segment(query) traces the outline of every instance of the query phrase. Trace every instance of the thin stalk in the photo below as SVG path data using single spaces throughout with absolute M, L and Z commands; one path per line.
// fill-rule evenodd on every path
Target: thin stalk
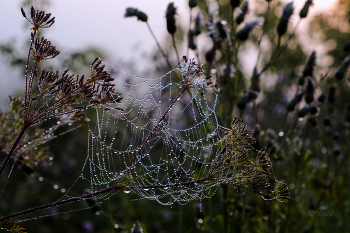
M 0 218 L 0 222 L 9 219 L 26 214 L 34 212 L 48 208 L 65 204 L 71 203 L 77 201 L 84 200 L 90 198 L 96 197 L 105 193 L 108 193 L 117 190 L 123 189 L 123 187 L 120 187 L 116 185 L 113 185 L 113 186 L 106 188 L 102 190 L 83 195 L 79 197 L 75 197 L 64 200 L 54 202 L 49 204 L 43 205 L 18 212 L 14 214 L 3 217 Z M 209 180 L 208 176 L 201 179 L 192 181 L 176 183 L 172 184 L 163 185 L 141 186 L 131 186 L 127 188 L 131 190 L 140 189 L 149 189 L 173 187 L 182 186 L 188 186 L 194 184 L 203 182 Z
M 171 69 L 173 68 L 170 63 L 166 55 L 160 45 L 150 26 L 148 22 L 146 22 L 146 24 L 149 30 L 157 45 L 159 50 L 163 56 L 169 68 Z
M 31 41 L 27 58 L 26 66 L 25 77 L 26 81 L 25 82 L 25 96 L 24 113 L 24 118 L 28 117 L 28 112 L 30 97 L 28 86 L 28 80 L 29 64 L 30 56 L 33 44 L 34 38 L 35 37 L 31 37 Z
M 176 46 L 175 39 L 174 35 L 172 33 L 172 38 L 173 46 L 177 56 L 177 60 L 179 64 L 180 62 L 180 60 L 178 51 Z
M 189 35 L 191 33 L 191 29 L 192 15 L 192 8 L 190 8 L 190 14 L 189 29 L 189 33 L 188 31 Z M 188 58 L 189 50 L 189 46 L 187 46 L 187 50 L 186 55 Z M 199 60 L 198 63 L 200 64 Z
M 23 136 L 25 132 L 30 126 L 25 124 L 22 128 L 16 139 L 16 140 L 13 145 L 9 153 L 3 162 L 0 169 L 0 176 L 1 176 L 10 158 L 13 154 L 13 153 L 17 146 L 19 142 Z
M 261 42 L 266 30 L 268 22 L 268 16 L 270 9 L 270 2 L 268 2 L 268 8 L 266 12 L 265 17 L 264 23 L 263 30 L 258 42 L 258 50 L 259 48 L 257 60 L 255 68 L 257 69 L 258 67 L 260 57 L 261 53 Z
M 296 30 L 298 27 L 301 21 L 300 17 L 296 25 L 293 30 L 293 31 L 288 38 L 287 42 L 286 43 L 282 48 L 280 46 L 281 42 L 281 38 L 279 36 L 278 41 L 278 42 L 276 50 L 272 55 L 268 63 L 267 63 L 259 74 L 259 76 L 271 66 L 279 57 L 287 48 L 292 38 L 295 34 Z M 281 51 L 278 50 L 281 48 L 281 50 Z

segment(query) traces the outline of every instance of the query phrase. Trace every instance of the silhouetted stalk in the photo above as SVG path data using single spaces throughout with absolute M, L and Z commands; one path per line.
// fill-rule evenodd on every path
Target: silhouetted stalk
M 0 177 L 3 172 L 10 158 L 13 154 L 13 153 L 15 150 L 19 142 L 23 136 L 25 132 L 30 126 L 26 124 L 22 127 L 22 128 L 16 139 L 16 140 L 13 145 L 9 153 L 5 159 L 4 160 L 1 166 L 0 171 Z
M 267 27 L 268 21 L 268 17 L 270 9 L 270 2 L 268 2 L 268 8 L 265 15 L 263 30 L 258 42 L 258 50 L 259 48 L 257 60 L 255 68 L 257 71 L 258 66 L 261 53 L 261 42 L 265 33 Z
M 177 60 L 179 64 L 180 62 L 180 60 L 178 51 L 176 46 L 174 34 L 172 34 L 172 38 L 173 46 L 177 56 Z
M 278 43 L 276 49 L 272 55 L 268 63 L 267 63 L 259 74 L 259 76 L 269 68 L 279 57 L 287 48 L 292 38 L 295 34 L 296 30 L 298 27 L 301 21 L 300 17 L 296 25 L 293 30 L 293 31 L 288 38 L 288 39 L 284 46 L 282 47 L 280 46 L 281 42 L 280 43 L 281 37 L 278 38 Z
M 124 188 L 116 185 L 113 185 L 113 186 L 106 188 L 102 190 L 83 195 L 79 197 L 75 197 L 64 200 L 54 202 L 49 204 L 43 205 L 33 208 L 18 212 L 14 214 L 6 216 L 0 218 L 0 222 L 9 219 L 26 214 L 53 207 L 74 202 L 96 197 L 103 194 L 111 192 L 115 190 L 120 190 Z M 171 184 L 162 185 L 140 186 L 129 186 L 128 188 L 129 190 L 140 189 L 148 189 L 165 188 L 183 186 L 188 186 L 194 184 L 203 182 L 208 180 L 210 179 L 208 176 L 198 180 L 196 180 Z
M 190 15 L 189 28 L 189 32 L 187 33 L 191 33 L 191 29 L 192 15 L 192 8 L 190 8 Z M 186 54 L 187 58 L 189 54 L 189 46 L 187 46 L 187 50 Z M 199 60 L 198 63 L 200 64 Z
M 159 50 L 163 56 L 169 68 L 171 69 L 173 68 L 170 63 L 166 55 L 160 45 L 150 26 L 148 22 L 148 20 L 146 23 L 149 30 L 157 45 Z

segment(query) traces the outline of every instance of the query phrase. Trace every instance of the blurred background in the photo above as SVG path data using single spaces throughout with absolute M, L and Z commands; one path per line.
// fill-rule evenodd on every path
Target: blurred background
M 314 0 L 307 17 L 300 24 L 283 54 L 261 77 L 261 91 L 256 100 L 246 102 L 243 107 L 236 104 L 247 94 L 258 54 L 257 40 L 262 31 L 261 27 L 253 30 L 248 40 L 241 43 L 238 57 L 243 78 L 248 80 L 246 85 L 239 86 L 239 92 L 231 97 L 230 74 L 224 64 L 225 50 L 221 48 L 216 53 L 216 63 L 205 73 L 213 75 L 221 84 L 222 90 L 219 102 L 223 106 L 230 105 L 229 110 L 224 109 L 217 115 L 221 124 L 227 127 L 234 116 L 242 116 L 259 143 L 257 149 L 266 147 L 274 166 L 276 177 L 287 181 L 293 201 L 286 203 L 263 201 L 258 195 L 239 192 L 230 187 L 220 187 L 212 198 L 182 205 L 163 206 L 153 201 L 141 200 L 135 195 L 118 194 L 100 205 L 98 213 L 85 202 L 79 202 L 46 210 L 41 216 L 47 214 L 51 216 L 18 223 L 30 232 L 129 232 L 135 222 L 140 221 L 145 232 L 349 232 L 350 224 L 344 220 L 350 215 L 349 177 L 350 172 L 343 168 L 349 167 L 349 126 L 350 116 L 348 104 L 350 98 L 348 72 L 342 82 L 334 78 L 336 69 L 348 55 L 349 50 L 344 52 L 344 42 L 350 39 L 350 5 L 348 0 Z M 145 23 L 124 16 L 126 7 L 135 7 L 148 14 L 148 22 L 165 53 L 169 55 L 170 66 L 176 66 L 177 60 L 172 44 L 172 39 L 167 31 L 165 14 L 169 1 L 159 0 L 146 1 L 138 0 L 121 1 L 79 0 L 1 0 L 0 6 L 0 107 L 2 111 L 9 109 L 8 95 L 23 96 L 24 84 L 24 71 L 30 35 L 30 25 L 21 15 L 20 6 L 28 13 L 31 6 L 52 13 L 57 22 L 50 28 L 41 31 L 42 35 L 53 43 L 61 53 L 54 61 L 45 62 L 45 67 L 62 70 L 68 68 L 74 73 L 88 74 L 90 65 L 96 56 L 100 56 L 113 76 L 127 82 L 127 78 L 116 67 L 121 68 L 135 75 L 149 77 L 158 77 L 170 71 Z M 62 198 L 62 189 L 67 189 L 73 185 L 78 196 L 88 187 L 74 182 L 80 174 L 87 152 L 87 125 L 45 144 L 49 148 L 48 161 L 30 163 L 30 172 L 15 164 L 9 183 L 4 175 L 0 180 L 2 191 L 0 202 L 0 214 L 5 215 L 36 206 L 49 203 Z M 331 66 L 329 78 L 311 90 L 319 111 L 315 116 L 299 117 L 298 110 L 310 105 L 304 99 L 292 112 L 286 107 L 295 96 L 297 90 L 307 85 L 299 81 L 312 50 L 317 53 L 314 82 L 318 83 Z M 230 0 L 198 0 L 198 6 L 192 9 L 192 20 L 200 12 L 202 33 L 197 36 L 198 57 L 193 49 L 189 51 L 189 58 L 200 58 L 205 68 L 210 67 L 206 54 L 212 47 L 213 43 L 206 30 L 210 5 L 219 2 L 223 9 L 220 16 L 230 25 Z M 259 69 L 268 62 L 277 38 L 276 29 L 286 1 L 272 0 L 268 26 L 262 42 L 263 53 L 259 65 Z M 187 53 L 190 12 L 187 0 L 173 0 L 177 10 L 177 29 L 175 36 L 180 57 Z M 258 16 L 263 18 L 267 8 L 266 0 L 249 0 L 249 10 L 242 25 Z M 299 19 L 299 12 L 306 0 L 294 0 L 295 11 L 288 24 L 288 32 L 283 41 L 287 41 Z M 321 217 L 310 216 L 310 211 L 332 212 L 333 216 Z M 327 100 L 321 103 L 318 97 L 325 93 Z M 303 158 L 298 166 L 294 164 L 298 156 Z M 311 124 L 309 119 L 316 119 L 316 126 Z M 298 125 L 293 126 L 294 118 Z M 253 118 L 258 115 L 259 122 Z M 32 214 L 28 218 L 39 216 Z M 9 174 L 10 166 L 5 172 Z M 67 127 L 56 133 L 65 131 Z

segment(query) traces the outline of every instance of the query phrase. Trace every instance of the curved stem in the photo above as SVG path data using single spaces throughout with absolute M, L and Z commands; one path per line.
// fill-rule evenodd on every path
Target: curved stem
M 53 207 L 74 202 L 91 198 L 107 193 L 117 190 L 123 189 L 123 187 L 120 187 L 116 185 L 113 185 L 113 186 L 106 188 L 102 190 L 83 195 L 79 197 L 75 197 L 64 200 L 54 202 L 49 204 L 43 205 L 18 212 L 14 214 L 3 217 L 0 218 L 0 222 L 9 219 L 26 214 Z M 208 176 L 201 179 L 185 182 L 163 185 L 141 186 L 132 186 L 127 188 L 131 190 L 138 189 L 148 189 L 173 187 L 184 186 L 188 186 L 194 184 L 203 182 L 209 180 Z
M 179 64 L 180 62 L 180 60 L 178 51 L 176 46 L 174 34 L 172 34 L 172 36 L 173 46 L 177 56 L 177 60 Z
M 1 166 L 0 171 L 0 177 L 3 172 L 10 158 L 13 154 L 19 142 L 23 136 L 25 132 L 29 127 L 29 125 L 24 125 L 21 130 L 16 139 L 16 140 L 13 145 L 9 153 L 5 159 L 4 160 Z
M 159 50 L 163 56 L 169 68 L 172 69 L 172 67 L 166 55 L 160 45 L 150 26 L 148 22 L 146 22 L 146 24 L 149 30 L 157 45 Z

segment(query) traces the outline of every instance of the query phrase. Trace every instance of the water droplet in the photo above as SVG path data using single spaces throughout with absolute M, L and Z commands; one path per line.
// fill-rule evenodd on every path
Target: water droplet
M 53 161 L 53 157 L 49 157 L 49 160 L 52 161 Z
M 127 194 L 131 192 L 130 190 L 123 190 L 123 192 Z
M 43 181 L 44 180 L 43 177 L 39 177 L 38 179 L 39 181 Z
M 201 225 L 203 223 L 203 219 L 199 218 L 198 221 Z
M 59 121 L 57 121 L 57 125 L 60 125 L 62 123 Z
M 62 188 L 60 191 L 63 193 L 67 192 L 66 191 L 66 189 Z
M 281 137 L 285 136 L 284 135 L 284 132 L 282 131 L 280 131 L 278 135 Z
M 58 189 L 60 187 L 58 185 L 54 185 L 53 187 L 54 189 Z
M 120 227 L 118 226 L 120 225 L 116 224 L 115 223 L 114 228 L 118 229 Z

